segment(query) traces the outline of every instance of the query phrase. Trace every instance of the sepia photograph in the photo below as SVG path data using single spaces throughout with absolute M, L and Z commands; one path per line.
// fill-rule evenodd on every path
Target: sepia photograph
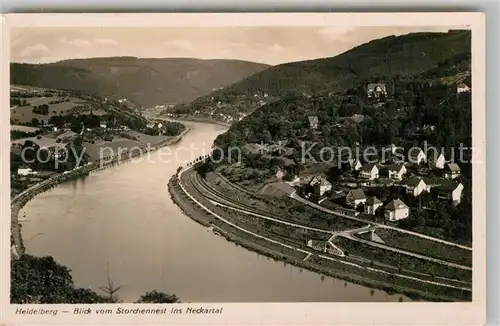
M 435 20 L 392 24 L 357 18 L 333 25 L 319 18 L 316 24 L 287 24 L 159 26 L 40 25 L 11 27 L 8 33 L 9 106 L 10 136 L 9 172 L 10 208 L 10 260 L 2 263 L 10 270 L 10 304 L 15 306 L 14 315 L 57 315 L 58 309 L 38 308 L 53 304 L 121 304 L 107 313 L 128 314 L 139 304 L 166 304 L 167 314 L 223 314 L 223 303 L 397 303 L 473 303 L 477 278 L 484 279 L 485 248 L 475 251 L 484 241 L 484 134 L 484 108 L 472 101 L 477 87 L 484 98 L 484 82 L 474 72 L 473 29 L 465 19 L 445 23 Z M 69 314 L 85 314 L 74 309 Z

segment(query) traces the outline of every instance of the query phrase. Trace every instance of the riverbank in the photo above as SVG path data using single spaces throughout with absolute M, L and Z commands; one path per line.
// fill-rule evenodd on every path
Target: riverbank
M 195 122 L 211 124 L 219 125 L 225 127 L 229 128 L 232 124 L 224 122 L 218 120 L 207 118 L 188 116 L 189 117 L 178 118 L 180 117 L 172 118 L 168 118 L 169 120 L 181 122 Z
M 92 171 L 104 169 L 116 165 L 125 163 L 133 159 L 156 151 L 164 147 L 178 143 L 191 129 L 187 127 L 180 134 L 155 144 L 151 147 L 143 147 L 143 149 L 148 149 L 144 152 L 135 151 L 127 158 L 128 152 L 123 152 L 121 156 L 115 155 L 112 159 L 105 162 L 98 160 L 86 165 L 70 171 L 65 174 L 58 174 L 52 177 L 34 185 L 15 196 L 11 201 L 11 243 L 12 253 L 16 255 L 20 255 L 25 253 L 25 247 L 22 236 L 22 226 L 19 220 L 19 211 L 34 197 L 39 194 L 64 182 L 87 175 Z
M 270 242 L 261 241 L 247 233 L 220 222 L 216 217 L 200 208 L 196 203 L 192 202 L 183 191 L 178 184 L 178 180 L 177 176 L 173 176 L 169 181 L 168 186 L 169 192 L 172 200 L 183 212 L 187 216 L 197 223 L 209 228 L 225 238 L 225 239 L 249 250 L 276 260 L 315 272 L 321 275 L 325 275 L 375 289 L 382 290 L 390 294 L 394 294 L 398 293 L 406 296 L 414 300 L 420 300 L 444 302 L 457 301 L 456 297 L 452 297 L 442 293 L 434 293 L 431 291 L 426 291 L 424 284 L 414 281 L 407 280 L 398 282 L 397 284 L 385 281 L 385 277 L 370 270 L 364 270 L 340 263 L 328 262 L 316 256 L 310 259 L 304 259 L 297 251 L 284 248 Z

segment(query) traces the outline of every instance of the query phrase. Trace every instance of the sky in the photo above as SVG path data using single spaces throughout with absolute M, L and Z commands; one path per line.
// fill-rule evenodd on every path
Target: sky
M 274 65 L 289 62 L 335 56 L 356 46 L 385 36 L 406 34 L 414 32 L 445 32 L 454 27 L 424 27 L 420 26 L 410 27 L 320 26 L 316 27 L 230 27 L 176 28 L 170 27 L 114 28 L 80 28 L 55 27 L 45 28 L 18 28 L 11 31 L 11 62 L 44 63 L 76 58 L 123 56 L 133 56 L 143 58 L 157 58 L 188 57 L 206 59 L 238 59 Z

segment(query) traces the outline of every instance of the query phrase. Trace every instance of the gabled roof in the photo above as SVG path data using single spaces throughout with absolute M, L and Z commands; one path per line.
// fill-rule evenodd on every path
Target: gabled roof
M 404 182 L 404 184 L 412 187 L 416 187 L 421 181 L 423 181 L 425 185 L 425 182 L 422 178 L 418 177 L 412 177 Z
M 364 120 L 365 116 L 363 115 L 357 114 L 355 114 L 351 116 L 350 115 L 349 119 L 354 122 L 359 123 L 360 123 Z
M 388 203 L 385 207 L 385 209 L 390 210 L 395 210 L 399 209 L 408 208 L 408 207 L 403 201 L 398 198 L 397 198 Z
M 369 197 L 366 202 L 366 205 L 372 205 L 379 204 L 383 203 L 376 197 L 374 196 L 370 197 Z
M 409 157 L 412 158 L 416 159 L 421 152 L 423 153 L 423 150 L 420 148 L 419 147 L 417 151 L 417 148 L 412 149 L 409 153 Z
M 358 162 L 362 165 L 361 161 L 359 159 L 355 158 L 351 159 L 348 160 L 350 165 L 354 165 L 358 163 Z
M 441 156 L 443 156 L 444 159 L 444 157 L 443 153 L 432 151 L 431 151 L 428 156 L 427 156 L 430 161 L 435 161 Z
M 385 84 L 381 83 L 369 83 L 367 87 L 367 90 L 368 92 L 373 91 L 378 87 L 380 87 L 384 92 L 386 88 Z
M 348 195 L 350 194 L 355 200 L 364 199 L 366 198 L 366 196 L 363 191 L 362 189 L 354 189 L 349 191 Z
M 451 192 L 461 185 L 463 186 L 464 185 L 459 182 L 458 182 L 448 181 L 450 182 L 445 182 L 435 187 L 436 189 L 437 190 L 441 192 Z
M 375 166 L 376 168 L 376 164 L 365 164 L 362 169 L 362 171 L 368 173 L 372 171 Z
M 331 185 L 331 183 L 325 178 L 321 176 L 314 176 L 309 183 L 309 185 L 313 186 L 319 184 L 320 186 L 324 186 Z
M 318 123 L 318 117 L 316 116 L 309 116 L 308 119 L 310 123 Z
M 459 164 L 454 163 L 450 163 L 448 164 L 447 165 L 447 169 L 448 169 L 453 172 L 460 172 L 461 170 L 459 166 L 457 165 Z

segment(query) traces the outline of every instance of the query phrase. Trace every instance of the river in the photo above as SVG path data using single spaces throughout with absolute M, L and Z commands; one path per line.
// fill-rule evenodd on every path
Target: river
M 215 235 L 186 217 L 171 200 L 167 188 L 167 183 L 179 165 L 173 159 L 187 160 L 192 153 L 201 154 L 209 149 L 216 136 L 224 131 L 225 127 L 199 123 L 188 123 L 192 129 L 180 142 L 135 162 L 126 163 L 103 171 L 96 171 L 86 178 L 62 184 L 32 199 L 20 212 L 20 216 L 26 215 L 27 222 L 23 223 L 23 236 L 28 254 L 40 256 L 50 255 L 71 269 L 75 284 L 80 287 L 90 287 L 95 290 L 107 284 L 106 265 L 115 285 L 125 285 L 118 293 L 123 302 L 133 302 L 142 294 L 153 289 L 177 295 L 184 302 L 379 302 L 396 301 L 401 297 L 329 277 L 323 277 L 318 274 L 282 263 L 243 249 Z

